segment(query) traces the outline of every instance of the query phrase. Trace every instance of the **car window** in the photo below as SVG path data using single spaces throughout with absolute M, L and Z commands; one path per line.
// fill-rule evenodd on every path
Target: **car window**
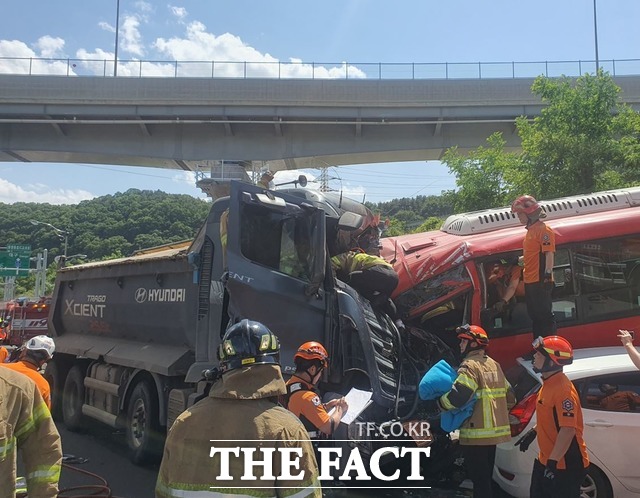
M 617 412 L 640 412 L 640 372 L 631 372 L 612 375 L 592 377 L 587 379 L 582 390 L 582 407 L 590 409 Z

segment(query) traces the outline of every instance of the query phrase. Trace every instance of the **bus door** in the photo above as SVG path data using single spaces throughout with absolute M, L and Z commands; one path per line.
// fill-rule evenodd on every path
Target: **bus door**
M 243 318 L 259 321 L 268 326 L 281 342 L 281 362 L 284 373 L 293 367 L 293 354 L 302 343 L 312 340 L 324 342 L 325 322 L 327 318 L 327 298 L 323 287 L 326 265 L 325 213 L 302 198 L 275 191 L 268 191 L 253 185 L 232 181 L 229 210 L 227 258 L 228 266 L 226 285 L 229 295 L 228 311 L 232 323 Z

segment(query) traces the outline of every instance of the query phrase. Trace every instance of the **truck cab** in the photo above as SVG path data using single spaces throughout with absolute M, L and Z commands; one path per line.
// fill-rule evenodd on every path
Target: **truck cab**
M 59 351 L 51 364 L 54 410 L 57 396 L 65 424 L 78 428 L 81 418 L 89 416 L 115 427 L 124 427 L 135 463 L 144 461 L 160 446 L 157 434 L 169 428 L 178 415 L 204 395 L 212 380 L 202 373 L 218 367 L 217 350 L 228 324 L 246 317 L 264 323 L 280 338 L 283 375 L 294 373 L 293 354 L 302 343 L 313 340 L 323 342 L 330 355 L 330 366 L 321 384 L 321 390 L 346 394 L 354 387 L 371 393 L 371 398 L 352 425 L 342 428 L 345 444 L 358 445 L 364 455 L 373 453 L 376 439 L 353 431 L 359 421 L 378 426 L 394 421 L 423 420 L 434 414 L 433 407 L 418 400 L 417 387 L 424 371 L 441 358 L 442 343 L 428 333 L 398 329 L 391 317 L 376 309 L 353 288 L 335 277 L 329 258 L 349 249 L 352 239 L 379 222 L 366 207 L 339 194 L 297 189 L 272 191 L 240 182 L 232 182 L 230 196 L 215 200 L 205 223 L 188 247 L 163 248 L 119 260 L 91 263 L 63 269 L 56 280 L 51 326 Z M 410 436 L 398 434 L 403 444 L 415 444 Z

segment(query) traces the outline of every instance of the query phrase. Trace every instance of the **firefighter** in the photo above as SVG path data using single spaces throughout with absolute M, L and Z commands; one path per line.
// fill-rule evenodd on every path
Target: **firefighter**
M 456 330 L 460 343 L 460 349 L 463 359 L 458 369 L 458 374 L 451 390 L 439 398 L 439 406 L 444 410 L 461 409 L 475 396 L 477 400 L 470 417 L 463 422 L 459 432 L 459 440 L 462 447 L 465 465 L 469 477 L 473 483 L 473 496 L 477 498 L 492 498 L 492 476 L 495 459 L 496 445 L 511 440 L 508 410 L 515 404 L 513 392 L 502 371 L 500 365 L 488 356 L 485 350 L 490 342 L 484 328 L 474 325 L 463 325 Z
M 534 354 L 532 362 L 534 370 L 541 373 L 543 383 L 537 395 L 536 412 L 537 426 L 522 437 L 516 444 L 520 446 L 520 451 L 526 451 L 533 439 L 538 438 L 539 454 L 534 463 L 531 481 L 530 498 L 577 498 L 581 495 L 580 486 L 584 479 L 589 462 L 586 446 L 583 437 L 583 419 L 579 396 L 573 384 L 563 372 L 563 366 L 571 364 L 573 360 L 573 350 L 569 342 L 561 336 L 538 337 L 533 343 Z
M 547 217 L 534 197 L 525 195 L 517 198 L 512 204 L 511 211 L 517 214 L 519 221 L 528 229 L 523 244 L 523 254 L 524 264 L 523 279 L 525 287 L 525 299 L 529 316 L 532 322 L 532 331 L 533 337 L 554 335 L 556 330 L 556 325 L 552 307 L 552 291 L 554 287 L 552 272 L 554 264 L 555 242 L 555 233 L 541 219 Z
M 40 335 L 32 338 L 25 342 L 20 349 L 18 360 L 10 363 L 2 363 L 2 367 L 9 368 L 25 375 L 31 379 L 36 385 L 47 407 L 51 410 L 51 392 L 49 383 L 40 372 L 46 363 L 51 360 L 55 351 L 55 344 L 52 338 L 45 335 Z
M 398 275 L 393 266 L 380 256 L 380 246 L 378 228 L 373 226 L 354 241 L 350 250 L 332 257 L 331 262 L 337 278 L 349 284 L 364 297 L 371 302 L 372 306 L 380 308 L 395 319 L 396 309 L 390 297 L 400 281 Z
M 6 368 L 0 368 L 0 497 L 13 497 L 16 492 L 16 475 L 17 455 L 19 450 L 26 475 L 27 489 L 29 496 L 40 498 L 55 498 L 58 494 L 58 483 L 61 471 L 62 453 L 60 436 L 39 392 L 34 383 L 25 376 Z
M 324 347 L 319 342 L 311 341 L 305 343 L 300 346 L 294 356 L 294 361 L 296 368 L 295 374 L 288 380 L 286 385 L 287 391 L 284 404 L 289 410 L 301 420 L 312 439 L 319 439 L 333 434 L 343 416 L 347 413 L 348 405 L 344 397 L 331 400 L 323 404 L 317 390 L 317 386 L 322 376 L 323 371 L 328 368 L 329 357 Z
M 301 422 L 288 411 L 277 404 L 278 397 L 285 394 L 286 390 L 279 363 L 279 343 L 277 338 L 264 324 L 244 319 L 228 328 L 224 336 L 218 354 L 220 361 L 221 379 L 214 383 L 207 397 L 196 403 L 177 418 L 167 436 L 155 492 L 157 498 L 215 496 L 229 495 L 250 497 L 269 496 L 321 497 L 317 466 L 312 445 Z M 266 479 L 264 466 L 253 466 L 257 480 L 248 481 L 242 478 L 246 471 L 252 474 L 251 469 L 244 469 L 243 451 L 237 456 L 230 455 L 225 457 L 218 453 L 211 456 L 212 448 L 238 449 L 298 448 L 302 450 L 295 474 L 302 472 L 302 477 L 297 480 L 278 479 L 282 472 L 278 458 L 274 457 L 271 471 L 275 479 Z M 253 453 L 253 460 L 264 460 L 263 453 L 259 451 Z M 223 465 L 231 479 L 219 478 Z
M 260 180 L 258 180 L 257 185 L 258 186 L 262 187 L 265 189 L 270 189 L 271 187 L 271 183 L 275 177 L 274 173 L 269 170 L 267 170 L 262 173 Z

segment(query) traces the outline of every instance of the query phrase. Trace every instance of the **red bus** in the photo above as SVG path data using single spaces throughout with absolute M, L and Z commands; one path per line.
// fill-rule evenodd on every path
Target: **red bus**
M 506 368 L 514 364 L 515 358 L 531 350 L 532 333 L 524 299 L 518 299 L 503 313 L 496 313 L 492 308 L 494 298 L 488 277 L 496 262 L 502 259 L 513 260 L 521 255 L 525 229 L 508 207 L 449 216 L 440 230 L 383 239 L 382 257 L 393 263 L 400 276 L 400 282 L 393 296 L 399 312 L 406 323 L 435 333 L 449 345 L 456 347 L 455 327 L 464 323 L 481 324 L 491 337 L 490 354 Z M 539 202 L 547 214 L 545 221 L 556 232 L 556 247 L 554 273 L 553 309 L 558 327 L 557 334 L 566 337 L 575 348 L 618 345 L 617 329 L 637 329 L 640 324 L 640 187 L 636 187 Z

